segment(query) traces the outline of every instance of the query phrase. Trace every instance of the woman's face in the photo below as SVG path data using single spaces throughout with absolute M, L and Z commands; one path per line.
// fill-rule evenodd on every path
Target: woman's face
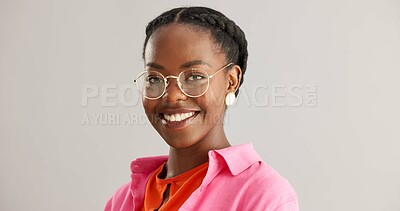
M 176 79 L 170 78 L 165 94 L 160 98 L 156 100 L 150 100 L 143 97 L 143 105 L 147 116 L 152 125 L 170 146 L 176 148 L 186 148 L 199 144 L 211 144 L 212 137 L 219 137 L 220 133 L 223 133 L 223 117 L 225 109 L 224 99 L 228 92 L 229 82 L 229 75 L 223 70 L 210 79 L 209 90 L 203 95 L 196 98 L 189 97 L 182 93 L 177 84 Z M 187 25 L 171 24 L 157 30 L 150 38 L 145 49 L 145 64 L 147 70 L 154 70 L 159 72 L 165 76 L 178 76 L 180 72 L 189 68 L 201 68 L 211 75 L 228 63 L 225 58 L 225 54 L 221 52 L 212 40 L 210 33 Z M 175 121 L 182 118 L 188 118 L 180 121 Z

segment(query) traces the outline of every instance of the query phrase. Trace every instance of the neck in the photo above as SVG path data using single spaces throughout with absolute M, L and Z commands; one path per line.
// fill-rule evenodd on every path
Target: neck
M 222 129 L 222 133 L 210 134 L 206 137 L 199 141 L 194 145 L 187 148 L 181 149 L 170 147 L 169 156 L 167 163 L 167 173 L 166 178 L 174 177 L 187 171 L 208 161 L 208 152 L 211 150 L 215 150 L 225 148 L 230 146 L 230 145 L 225 134 Z

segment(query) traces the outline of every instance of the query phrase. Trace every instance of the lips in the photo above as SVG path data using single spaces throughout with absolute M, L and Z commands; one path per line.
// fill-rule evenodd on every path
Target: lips
M 169 129 L 181 129 L 189 125 L 193 120 L 198 115 L 199 111 L 189 110 L 175 109 L 177 110 L 167 110 L 163 112 L 158 115 L 161 119 L 161 123 Z
M 184 113 L 168 114 L 163 114 L 164 119 L 168 120 L 166 121 L 175 122 L 184 121 L 186 119 L 191 117 L 196 113 L 194 112 L 186 112 L 188 113 Z

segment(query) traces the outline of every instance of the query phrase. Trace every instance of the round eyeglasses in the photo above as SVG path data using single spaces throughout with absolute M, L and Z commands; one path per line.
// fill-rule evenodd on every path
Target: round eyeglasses
M 150 70 L 141 72 L 133 81 L 135 83 L 138 90 L 145 98 L 152 100 L 158 99 L 164 95 L 167 87 L 169 83 L 168 80 L 169 78 L 173 78 L 177 79 L 177 83 L 179 88 L 186 96 L 196 98 L 194 97 L 199 97 L 206 93 L 209 87 L 210 80 L 218 73 L 223 70 L 232 65 L 234 63 L 229 63 L 217 71 L 213 74 L 209 76 L 207 72 L 200 68 L 191 68 L 180 72 L 178 76 L 164 76 L 159 72 Z

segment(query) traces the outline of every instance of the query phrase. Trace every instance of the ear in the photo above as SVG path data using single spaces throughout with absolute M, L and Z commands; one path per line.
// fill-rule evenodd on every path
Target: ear
M 228 76 L 227 74 L 228 80 L 227 89 L 227 93 L 231 92 L 235 92 L 234 93 L 238 90 L 242 76 L 242 72 L 240 67 L 238 65 L 234 65 L 228 72 Z

